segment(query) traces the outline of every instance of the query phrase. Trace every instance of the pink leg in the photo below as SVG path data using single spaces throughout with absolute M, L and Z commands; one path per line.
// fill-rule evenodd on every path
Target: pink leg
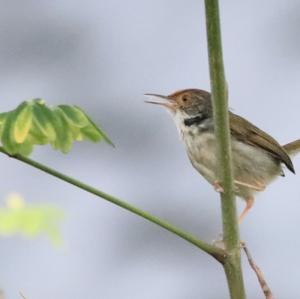
M 246 215 L 252 207 L 254 203 L 254 198 L 250 196 L 251 197 L 246 198 L 246 206 L 245 208 L 239 217 L 239 220 L 238 221 L 240 225 Z
M 237 185 L 247 187 L 252 189 L 256 191 L 263 191 L 265 189 L 265 185 L 259 182 L 256 182 L 256 185 L 249 184 L 241 181 L 235 180 L 234 179 L 234 183 Z

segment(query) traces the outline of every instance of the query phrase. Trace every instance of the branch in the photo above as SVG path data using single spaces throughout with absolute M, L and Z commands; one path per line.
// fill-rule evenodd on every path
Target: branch
M 211 245 L 180 229 L 159 218 L 152 215 L 136 207 L 113 196 L 88 185 L 81 182 L 71 177 L 61 173 L 44 165 L 33 160 L 20 155 L 9 155 L 2 146 L 0 148 L 0 152 L 4 153 L 10 157 L 23 162 L 31 166 L 60 179 L 79 188 L 95 195 L 104 199 L 141 217 L 167 230 L 194 245 L 205 252 L 213 257 L 220 262 L 223 263 L 226 255 L 225 251 L 215 246 Z
M 214 120 L 214 128 L 217 146 L 218 164 L 218 178 L 225 192 L 221 194 L 222 217 L 223 223 L 223 239 L 228 255 L 227 260 L 224 265 L 231 297 L 233 299 L 245 299 L 245 294 L 240 257 L 240 248 L 239 233 L 237 219 L 236 203 L 233 188 L 232 162 L 231 153 L 231 143 L 229 121 L 227 92 L 222 53 L 221 33 L 220 24 L 219 7 L 218 0 L 205 0 L 206 21 L 210 75 Z
M 217 0 L 206 0 L 207 31 L 210 71 L 210 75 L 215 127 L 215 133 L 217 140 L 217 151 L 219 159 L 219 179 L 225 192 L 221 195 L 222 199 L 222 210 L 223 218 L 224 240 L 228 250 L 239 246 L 239 235 L 237 221 L 235 200 L 233 190 L 232 161 L 230 137 L 229 118 L 228 111 L 227 88 L 225 78 L 222 54 L 221 37 L 220 26 L 219 21 L 218 2 Z
M 24 299 L 27 299 L 23 293 L 22 291 L 19 291 L 20 296 Z
M 256 275 L 260 285 L 262 289 L 266 299 L 275 299 L 273 295 L 271 290 L 268 285 L 261 270 L 260 269 L 255 263 L 249 251 L 244 242 L 242 242 L 241 245 L 247 257 L 249 263 L 251 267 L 254 271 Z

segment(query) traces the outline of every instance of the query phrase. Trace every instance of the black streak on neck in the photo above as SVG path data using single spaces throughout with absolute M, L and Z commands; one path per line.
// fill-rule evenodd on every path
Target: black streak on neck
M 189 127 L 193 125 L 198 125 L 200 124 L 208 118 L 208 116 L 204 114 L 200 114 L 202 115 L 199 115 L 195 117 L 184 119 L 184 125 Z

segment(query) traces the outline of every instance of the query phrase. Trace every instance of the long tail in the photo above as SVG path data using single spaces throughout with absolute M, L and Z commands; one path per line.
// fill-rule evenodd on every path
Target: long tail
M 299 153 L 300 153 L 300 139 L 297 140 L 292 142 L 291 142 L 283 146 L 283 147 L 290 156 L 292 157 Z

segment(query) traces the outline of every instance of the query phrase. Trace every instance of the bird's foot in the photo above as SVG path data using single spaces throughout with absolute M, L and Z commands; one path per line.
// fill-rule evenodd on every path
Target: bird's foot
M 223 188 L 220 184 L 221 183 L 217 180 L 216 179 L 213 183 L 213 186 L 216 192 L 217 191 L 219 193 L 224 193 L 224 189 Z
M 256 191 L 262 191 L 266 188 L 265 184 L 262 183 L 258 181 L 255 181 L 255 184 L 249 184 L 238 180 L 234 180 L 234 184 L 239 186 L 246 187 L 247 187 Z

